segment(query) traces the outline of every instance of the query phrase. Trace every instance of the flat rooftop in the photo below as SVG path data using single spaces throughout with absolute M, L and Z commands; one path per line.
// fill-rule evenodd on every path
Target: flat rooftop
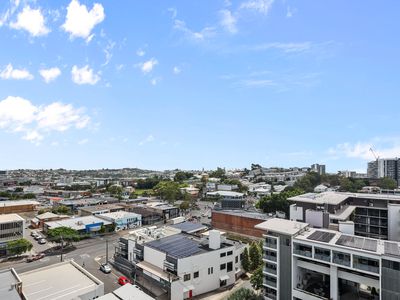
M 219 196 L 217 195 L 224 196 L 238 197 L 242 197 L 245 195 L 242 193 L 231 191 L 215 191 L 213 192 L 207 192 L 207 195 L 212 195 Z
M 0 299 L 9 300 L 20 300 L 21 298 L 19 294 L 15 288 L 9 288 L 21 282 L 20 281 L 17 274 L 11 269 L 7 269 L 5 270 L 1 270 L 0 273 Z
M 285 219 L 275 218 L 273 218 L 266 221 L 256 225 L 255 228 L 267 231 L 275 232 L 275 233 L 287 235 L 294 235 L 298 233 L 308 226 L 310 226 L 306 223 L 298 222 Z
M 357 193 L 341 192 L 325 192 L 321 193 L 308 193 L 293 197 L 287 199 L 290 201 L 295 202 L 322 204 L 337 205 L 341 203 L 349 198 L 355 198 L 376 200 L 393 201 L 400 201 L 400 195 L 380 194 Z
M 93 213 L 94 212 L 108 210 L 112 210 L 117 209 L 123 210 L 124 208 L 125 207 L 115 204 L 105 204 L 103 205 L 98 205 L 94 206 L 82 207 L 81 210 L 82 210 Z
M 18 221 L 23 221 L 24 219 L 20 216 L 18 214 L 12 213 L 14 214 L 6 214 L 0 215 L 0 223 L 4 223 Z
M 41 204 L 37 201 L 31 200 L 8 200 L 6 201 L 0 201 L 0 207 L 4 206 L 7 207 L 14 206 L 31 205 L 37 205 Z
M 119 211 L 115 212 L 106 213 L 99 215 L 100 218 L 104 217 L 112 219 L 130 218 L 140 218 L 141 216 L 142 215 L 133 212 Z
M 213 210 L 212 213 L 217 213 L 230 215 L 248 218 L 264 220 L 269 220 L 267 219 L 273 218 L 264 213 L 255 212 L 242 210 Z
M 186 222 L 179 223 L 177 224 L 171 225 L 169 226 L 180 230 L 183 232 L 188 233 L 193 233 L 207 229 L 207 226 L 204 225 L 200 223 L 195 223 L 186 221 Z
M 65 300 L 78 299 L 82 295 L 97 289 L 99 285 L 103 285 L 102 282 L 72 261 L 70 262 L 65 262 L 38 269 L 28 272 L 19 274 L 23 283 L 22 290 L 26 298 L 30 300 Z M 101 292 L 98 296 L 102 296 Z
M 51 229 L 65 226 L 66 227 L 70 227 L 79 230 L 85 229 L 86 224 L 87 225 L 99 223 L 103 223 L 103 225 L 108 225 L 112 224 L 112 223 L 106 220 L 90 215 L 91 216 L 87 216 L 74 218 L 60 220 L 47 222 L 45 224 L 51 228 Z

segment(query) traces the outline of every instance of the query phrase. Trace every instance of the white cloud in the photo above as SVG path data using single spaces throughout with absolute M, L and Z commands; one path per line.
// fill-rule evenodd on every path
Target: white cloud
M 11 79 L 20 80 L 24 79 L 27 80 L 31 80 L 34 78 L 33 76 L 28 70 L 24 69 L 14 69 L 12 65 L 13 64 L 8 64 L 0 73 L 0 78 L 3 79 Z
M 312 49 L 313 45 L 311 42 L 289 43 L 284 43 L 274 42 L 272 43 L 267 43 L 253 46 L 247 47 L 249 50 L 260 51 L 272 49 L 275 49 L 283 51 L 285 53 L 295 53 L 306 52 Z
M 20 97 L 8 96 L 7 98 L 0 101 L 0 128 L 10 132 L 19 132 L 23 133 L 23 139 L 30 141 L 34 143 L 38 143 L 44 139 L 44 135 L 53 131 L 62 132 L 72 128 L 81 129 L 85 128 L 89 125 L 90 117 L 84 113 L 84 108 L 75 108 L 70 104 L 65 104 L 58 102 L 54 102 L 48 105 L 35 105 L 30 101 Z
M 296 9 L 292 8 L 289 6 L 288 5 L 287 10 L 286 17 L 289 18 L 290 18 L 296 13 Z
M 84 139 L 83 139 L 79 141 L 78 142 L 79 145 L 83 145 L 88 143 L 90 141 L 86 138 Z
M 140 48 L 136 51 L 136 54 L 141 57 L 145 55 L 146 54 L 144 50 Z
M 136 66 L 139 67 L 144 74 L 150 73 L 153 69 L 158 63 L 158 62 L 155 58 L 151 58 L 151 59 L 142 63 L 137 64 Z
M 248 87 L 260 87 L 273 86 L 277 86 L 277 83 L 272 80 L 268 79 L 246 79 L 244 80 L 240 81 L 241 85 Z
M 190 40 L 200 42 L 198 41 L 203 41 L 211 37 L 215 36 L 215 28 L 213 27 L 205 27 L 200 31 L 197 32 L 192 30 L 187 27 L 185 22 L 181 20 L 175 19 L 174 22 L 174 29 L 178 30 L 184 33 L 186 37 Z
M 400 137 L 378 137 L 365 142 L 359 142 L 353 143 L 347 142 L 339 144 L 329 149 L 328 152 L 331 156 L 337 157 L 341 157 L 356 158 L 369 161 L 375 159 L 373 154 L 370 149 L 374 149 L 374 151 L 379 157 L 383 158 L 400 157 Z
M 244 2 L 240 5 L 240 9 L 246 9 L 255 11 L 267 15 L 270 10 L 274 1 L 275 0 L 251 0 Z
M 100 73 L 94 73 L 93 69 L 90 69 L 88 65 L 85 66 L 81 68 L 78 68 L 75 64 L 72 68 L 71 73 L 73 82 L 80 85 L 87 84 L 93 85 L 97 83 L 100 79 Z
M 150 134 L 151 135 L 148 135 L 145 139 L 140 142 L 139 143 L 140 146 L 144 146 L 142 145 L 153 142 L 155 140 L 154 136 Z
M 172 19 L 175 19 L 177 16 L 177 9 L 172 7 L 173 8 L 168 8 L 168 10 L 172 15 L 171 14 Z
M 161 80 L 161 78 L 159 77 L 155 77 L 157 78 L 152 78 L 150 81 L 150 83 L 154 86 L 158 84 Z
M 103 66 L 107 65 L 110 61 L 113 55 L 112 51 L 116 44 L 115 42 L 111 41 L 109 41 L 103 51 L 105 54 L 106 61 L 101 65 Z
M 234 34 L 238 32 L 236 25 L 237 20 L 235 16 L 229 10 L 225 9 L 220 11 L 220 17 L 221 17 L 220 21 L 220 25 L 227 31 L 232 34 Z
M 41 75 L 45 82 L 48 83 L 54 80 L 59 76 L 61 75 L 61 70 L 57 67 L 52 67 L 54 68 L 44 69 L 39 70 L 40 75 Z
M 25 6 L 22 11 L 18 14 L 16 22 L 10 23 L 10 27 L 18 30 L 22 29 L 28 31 L 33 37 L 45 35 L 49 33 L 50 29 L 46 27 L 44 17 L 40 9 L 32 9 L 28 6 Z
M 181 73 L 181 68 L 177 67 L 179 66 L 174 66 L 173 71 L 174 74 L 177 75 Z
M 20 0 L 11 0 L 10 2 L 11 4 L 9 8 L 1 15 L 0 16 L 0 27 L 7 23 L 10 18 L 15 12 L 18 8 L 20 4 Z
M 105 17 L 103 5 L 95 3 L 90 11 L 84 4 L 81 5 L 78 0 L 72 0 L 67 8 L 67 14 L 65 22 L 62 27 L 66 32 L 70 33 L 70 38 L 79 37 L 86 39 L 90 39 L 94 36 L 91 36 L 91 32 L 95 26 L 103 21 Z

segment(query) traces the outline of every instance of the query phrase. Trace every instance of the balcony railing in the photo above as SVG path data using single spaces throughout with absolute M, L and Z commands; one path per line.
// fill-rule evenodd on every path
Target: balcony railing
M 264 259 L 276 262 L 277 261 L 277 257 L 275 256 L 265 254 L 264 257 Z
M 272 268 L 266 267 L 264 267 L 263 270 L 263 272 L 276 275 L 277 274 L 277 270 Z
M 345 259 L 341 259 L 336 257 L 333 258 L 333 263 L 334 263 L 345 266 L 350 266 L 350 258 L 349 260 Z
M 294 252 L 296 254 L 307 257 L 312 257 L 312 253 L 311 251 L 307 251 L 303 250 L 295 249 Z
M 315 297 L 326 300 L 327 299 L 328 299 L 327 297 L 323 297 L 323 296 L 312 293 L 305 290 L 299 289 L 300 288 L 295 288 L 295 290 L 297 290 L 301 292 L 312 296 Z
M 265 294 L 265 299 L 269 299 L 276 300 L 277 298 L 278 297 L 274 294 L 270 293 L 265 293 L 264 296 Z
M 367 264 L 362 264 L 355 262 L 353 264 L 354 269 L 355 268 L 361 270 L 367 271 L 373 273 L 379 273 L 379 267 L 375 266 L 365 265 Z
M 275 249 L 277 248 L 277 244 L 272 242 L 267 242 L 267 240 L 264 244 L 265 247 Z
M 314 256 L 314 258 L 320 260 L 328 262 L 330 262 L 330 255 L 321 254 L 315 253 Z
M 264 279 L 263 282 L 263 284 L 269 286 L 276 287 L 277 285 L 276 281 L 273 281 Z

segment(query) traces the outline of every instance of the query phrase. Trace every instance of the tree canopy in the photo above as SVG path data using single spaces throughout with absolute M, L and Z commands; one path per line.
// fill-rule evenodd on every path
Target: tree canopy
M 257 202 L 256 207 L 263 210 L 264 212 L 269 213 L 274 213 L 277 211 L 281 211 L 286 213 L 287 215 L 289 212 L 289 203 L 287 200 L 288 198 L 303 194 L 304 192 L 303 190 L 296 188 L 292 189 L 290 189 L 286 190 L 286 189 L 282 192 L 278 194 L 273 194 L 262 198 Z
M 189 172 L 182 171 L 178 171 L 175 175 L 174 177 L 174 181 L 179 182 L 181 182 L 189 179 L 193 177 L 193 173 Z
M 214 178 L 219 178 L 224 179 L 226 178 L 225 174 L 225 170 L 222 168 L 218 167 L 217 170 L 213 171 L 209 174 L 209 177 Z
M 71 243 L 75 241 L 75 242 L 80 240 L 80 236 L 78 232 L 75 230 L 71 228 L 67 227 L 59 227 L 52 229 L 48 230 L 47 234 L 49 238 L 53 241 L 57 243 L 61 243 L 61 241 L 65 241 L 67 243 Z
M 398 186 L 397 182 L 393 179 L 388 177 L 385 177 L 379 180 L 378 186 L 383 189 L 390 189 L 392 190 L 398 188 Z
M 160 181 L 153 189 L 156 195 L 157 195 L 162 199 L 164 199 L 171 202 L 175 202 L 174 201 L 182 198 L 182 194 L 180 190 L 180 184 L 174 181 Z
M 23 238 L 16 240 L 7 242 L 7 253 L 11 255 L 20 255 L 26 252 L 31 250 L 33 246 L 31 242 Z
M 251 284 L 254 289 L 257 290 L 261 289 L 263 285 L 263 276 L 264 278 L 263 271 L 263 266 L 261 263 L 251 276 L 250 281 Z
M 249 289 L 245 288 L 241 288 L 237 290 L 228 297 L 228 300 L 262 300 L 263 298 L 263 296 L 262 295 L 258 295 L 253 291 Z

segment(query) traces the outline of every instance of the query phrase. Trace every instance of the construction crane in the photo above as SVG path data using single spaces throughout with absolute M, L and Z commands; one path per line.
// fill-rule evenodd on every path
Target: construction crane
M 376 153 L 372 148 L 372 146 L 369 150 L 371 151 L 374 156 L 376 160 L 379 160 L 379 157 Z

